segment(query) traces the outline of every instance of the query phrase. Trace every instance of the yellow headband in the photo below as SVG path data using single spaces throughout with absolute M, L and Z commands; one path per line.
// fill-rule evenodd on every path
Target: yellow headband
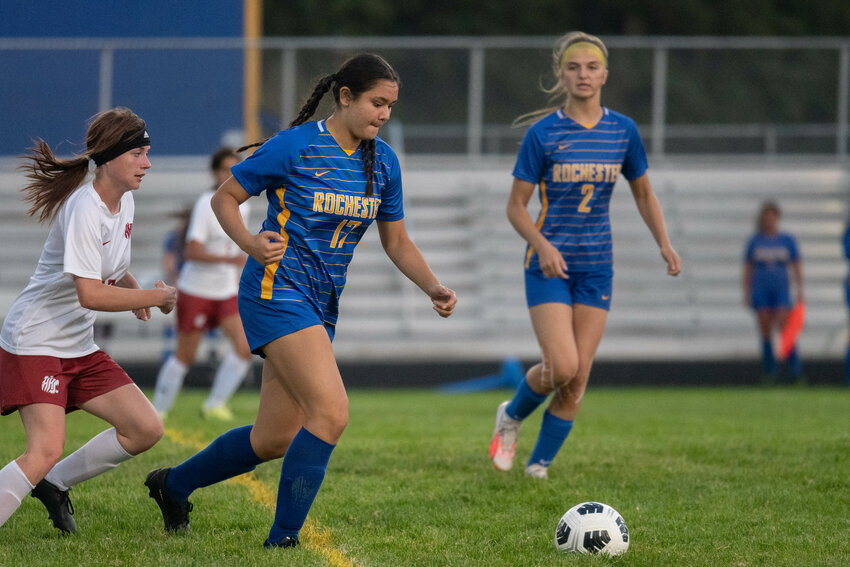
M 569 46 L 563 53 L 560 60 L 560 66 L 563 67 L 568 58 L 579 51 L 588 51 L 602 62 L 605 67 L 607 67 L 607 59 L 600 47 L 593 43 L 583 41 L 579 41 Z

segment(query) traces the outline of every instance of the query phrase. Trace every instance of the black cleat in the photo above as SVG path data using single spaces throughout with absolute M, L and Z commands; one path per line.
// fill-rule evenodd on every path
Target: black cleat
M 271 542 L 267 539 L 264 543 L 263 546 L 268 549 L 273 548 L 288 548 L 295 547 L 299 545 L 299 539 L 295 536 L 284 536 L 283 538 L 275 542 Z
M 160 468 L 152 471 L 148 474 L 144 483 L 149 489 L 149 496 L 155 500 L 161 511 L 164 522 L 164 529 L 169 532 L 176 532 L 180 531 L 187 532 L 191 531 L 189 520 L 189 512 L 193 510 L 193 505 L 188 501 L 177 501 L 166 488 L 166 480 L 171 468 Z
M 43 478 L 35 487 L 30 494 L 40 500 L 46 508 L 55 528 L 59 529 L 63 534 L 76 533 L 76 524 L 73 517 L 74 509 L 68 495 L 70 490 L 63 491 Z

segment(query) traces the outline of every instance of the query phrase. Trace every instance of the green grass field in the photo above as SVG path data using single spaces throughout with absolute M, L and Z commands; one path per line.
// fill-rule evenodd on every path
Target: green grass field
M 496 406 L 509 391 L 451 396 L 423 390 L 351 392 L 350 424 L 332 458 L 325 483 L 313 507 L 299 549 L 267 551 L 261 547 L 271 521 L 280 463 L 268 463 L 240 479 L 200 490 L 193 495 L 192 534 L 166 537 L 158 511 L 142 483 L 148 470 L 177 463 L 224 430 L 223 425 L 201 421 L 197 413 L 204 393 L 184 392 L 166 424 L 167 436 L 152 450 L 72 490 L 79 532 L 73 537 L 60 537 L 38 501 L 30 497 L 0 531 L 0 566 L 116 565 L 461 566 L 627 565 L 632 566 L 847 566 L 850 556 L 850 390 L 833 388 L 713 389 L 595 389 L 591 385 L 578 422 L 545 481 L 523 478 L 521 465 L 508 474 L 492 470 L 487 454 Z M 616 507 L 629 525 L 632 540 L 628 554 L 618 558 L 558 554 L 552 541 L 557 520 L 569 507 L 591 499 Z M 0 460 L 3 464 L 20 454 L 25 442 L 17 415 L 1 419 Z M 105 426 L 79 411 L 69 417 L 67 447 L 71 451 Z M 540 422 L 539 409 L 527 422 L 520 439 L 519 459 L 528 459 Z M 252 421 L 258 394 L 246 391 L 232 403 L 241 424 Z

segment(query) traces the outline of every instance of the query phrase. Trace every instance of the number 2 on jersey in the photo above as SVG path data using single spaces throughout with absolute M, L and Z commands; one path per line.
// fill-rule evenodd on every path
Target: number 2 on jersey
M 361 224 L 362 222 L 345 219 L 340 222 L 335 231 L 332 239 L 330 245 L 331 248 L 340 248 L 344 243 L 346 238 L 351 232 L 353 230 Z M 346 226 L 350 227 L 348 231 L 340 238 L 341 233 Z
M 594 188 L 595 188 L 593 184 L 584 184 L 581 188 L 582 195 L 585 195 L 581 202 L 577 208 L 578 212 L 587 213 L 591 212 L 591 207 L 587 205 L 593 196 Z

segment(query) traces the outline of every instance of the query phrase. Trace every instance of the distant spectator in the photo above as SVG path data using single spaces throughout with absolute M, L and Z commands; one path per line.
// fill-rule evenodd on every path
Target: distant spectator
M 177 226 L 166 234 L 163 244 L 162 269 L 165 283 L 172 286 L 176 284 L 180 270 L 185 260 L 184 250 L 186 241 L 186 236 L 192 211 L 192 207 L 187 207 L 173 214 L 177 221 Z
M 743 283 L 744 303 L 755 310 L 762 343 L 762 367 L 766 381 L 777 381 L 777 365 L 772 343 L 774 331 L 780 332 L 787 322 L 792 305 L 789 272 L 793 273 L 794 286 L 796 290 L 796 302 L 804 301 L 801 258 L 796 240 L 791 234 L 779 231 L 780 210 L 776 202 L 768 201 L 762 205 L 757 220 L 757 231 L 749 240 L 746 246 Z M 802 379 L 802 366 L 796 343 L 787 357 L 788 370 L 794 380 Z
M 186 234 L 192 210 L 190 206 L 172 214 L 177 220 L 177 226 L 167 233 L 163 242 L 163 254 L 161 263 L 163 279 L 169 286 L 176 286 L 180 270 L 185 260 L 184 253 Z M 165 323 L 162 330 L 164 343 L 162 354 L 162 363 L 174 354 L 174 340 L 176 333 L 176 324 L 173 318 Z M 98 328 L 96 325 L 96 333 Z

